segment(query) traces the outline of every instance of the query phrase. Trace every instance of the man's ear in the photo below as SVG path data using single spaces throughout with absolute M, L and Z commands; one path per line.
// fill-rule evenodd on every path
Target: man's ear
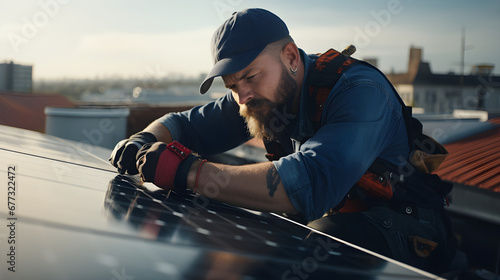
M 284 65 L 291 68 L 295 69 L 298 67 L 299 59 L 300 55 L 297 47 L 294 42 L 290 42 L 284 47 L 281 53 L 281 59 Z

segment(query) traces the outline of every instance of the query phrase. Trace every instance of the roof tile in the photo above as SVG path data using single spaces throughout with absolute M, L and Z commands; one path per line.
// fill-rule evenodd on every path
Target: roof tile
M 436 172 L 442 179 L 471 186 L 498 192 L 500 192 L 500 118 L 490 120 L 491 123 L 497 124 L 493 129 L 467 138 L 444 146 L 451 153 Z

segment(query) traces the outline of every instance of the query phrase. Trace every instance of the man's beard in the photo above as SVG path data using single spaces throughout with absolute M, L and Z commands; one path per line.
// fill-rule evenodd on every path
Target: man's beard
M 277 138 L 279 134 L 284 132 L 286 126 L 291 120 L 284 120 L 282 112 L 290 109 L 297 91 L 297 84 L 293 78 L 289 75 L 287 70 L 283 64 L 282 66 L 281 79 L 276 92 L 276 97 L 277 101 L 273 102 L 266 99 L 252 99 L 246 103 L 240 106 L 240 115 L 245 118 L 249 132 L 255 138 L 272 140 Z

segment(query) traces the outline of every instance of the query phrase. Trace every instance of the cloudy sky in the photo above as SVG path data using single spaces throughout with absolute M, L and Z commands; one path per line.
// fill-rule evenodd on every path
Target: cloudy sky
M 406 69 L 409 49 L 411 45 L 423 48 L 424 60 L 431 62 L 431 69 L 435 72 L 459 71 L 462 28 L 465 28 L 466 38 L 465 64 L 467 72 L 472 64 L 491 63 L 496 65 L 495 73 L 500 74 L 500 1 L 432 0 L 413 0 L 313 1 L 205 0 L 178 1 L 166 0 L 146 1 L 114 0 L 1 0 L 0 5 L 0 62 L 13 60 L 17 63 L 34 65 L 34 79 L 86 78 L 168 76 L 178 75 L 197 76 L 211 69 L 210 40 L 215 29 L 234 11 L 252 7 L 266 8 L 280 16 L 287 24 L 298 46 L 309 53 L 323 52 L 329 48 L 342 49 L 348 44 L 353 43 L 359 49 L 354 56 L 360 58 L 377 57 L 381 70 L 401 72 Z

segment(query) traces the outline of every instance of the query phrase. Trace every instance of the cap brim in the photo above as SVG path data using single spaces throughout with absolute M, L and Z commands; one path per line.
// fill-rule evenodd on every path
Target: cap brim
M 230 58 L 225 58 L 218 61 L 214 66 L 210 72 L 202 83 L 200 87 L 200 93 L 204 94 L 208 91 L 212 84 L 214 78 L 220 76 L 232 74 L 241 71 L 255 60 L 256 57 L 261 53 L 265 46 L 256 48 L 240 54 L 235 55 Z

